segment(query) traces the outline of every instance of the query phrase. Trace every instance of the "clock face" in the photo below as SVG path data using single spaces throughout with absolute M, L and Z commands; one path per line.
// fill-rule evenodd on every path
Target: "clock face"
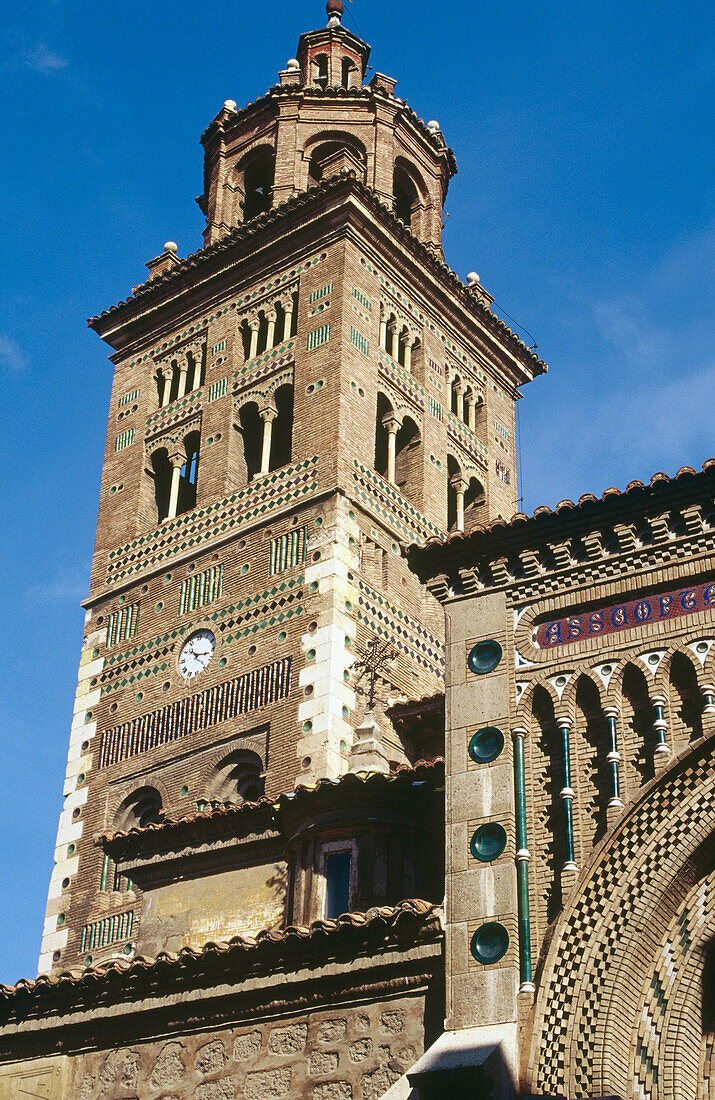
M 193 678 L 207 667 L 214 653 L 216 644 L 215 636 L 209 629 L 201 629 L 192 634 L 187 640 L 181 650 L 178 661 L 179 673 L 187 680 Z

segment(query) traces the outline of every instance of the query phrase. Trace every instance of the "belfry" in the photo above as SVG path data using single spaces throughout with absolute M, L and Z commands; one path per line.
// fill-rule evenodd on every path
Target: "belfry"
M 306 33 L 266 94 L 242 109 L 228 99 L 203 134 L 203 246 L 183 258 L 170 240 L 126 299 L 88 321 L 111 350 L 113 377 L 93 561 L 63 797 L 37 979 L 0 988 L 0 1095 L 93 1100 L 264 1100 L 407 1100 L 448 1095 L 631 1096 L 653 1100 L 681 1093 L 658 1015 L 668 958 L 691 966 L 677 928 L 702 937 L 697 915 L 713 860 L 701 846 L 654 877 L 673 902 L 667 914 L 633 898 L 633 922 L 669 929 L 658 962 L 606 906 L 637 880 L 638 850 L 666 831 L 669 793 L 689 829 L 699 813 L 715 711 L 715 640 L 702 631 L 715 597 L 702 563 L 712 549 L 712 468 L 559 505 L 528 518 L 517 513 L 515 409 L 522 387 L 547 367 L 495 314 L 492 297 L 472 272 L 464 284 L 446 264 L 442 244 L 444 203 L 458 166 L 438 122 L 418 119 L 387 74 L 367 72 L 370 47 L 342 25 L 343 0 L 327 0 L 328 26 Z M 601 943 L 629 945 L 617 998 L 598 959 Z M 634 1052 L 626 1056 L 612 1021 L 627 1003 Z M 674 1092 L 657 1092 L 659 1052 Z M 568 975 L 603 994 L 587 1003 Z M 689 1034 L 682 1040 L 698 1066 L 702 1044 Z M 565 1020 L 574 1020 L 591 1047 L 571 1040 Z

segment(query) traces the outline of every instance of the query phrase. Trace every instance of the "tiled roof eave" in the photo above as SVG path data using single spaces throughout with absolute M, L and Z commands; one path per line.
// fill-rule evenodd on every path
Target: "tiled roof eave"
M 480 525 L 468 534 L 455 532 L 443 538 L 430 538 L 424 543 L 411 543 L 402 547 L 403 555 L 421 578 L 435 575 L 436 571 L 442 572 L 455 561 L 472 558 L 482 552 L 492 557 L 499 552 L 500 544 L 507 540 L 518 544 L 530 542 L 534 539 L 558 533 L 559 529 L 576 524 L 580 520 L 591 525 L 604 521 L 607 516 L 637 502 L 639 497 L 649 506 L 678 486 L 678 482 L 715 480 L 715 457 L 704 462 L 700 472 L 689 466 L 681 467 L 672 478 L 661 471 L 653 475 L 648 485 L 638 480 L 631 481 L 623 491 L 613 487 L 604 490 L 600 498 L 591 493 L 583 494 L 577 502 L 565 499 L 553 509 L 546 506 L 537 507 L 531 516 L 524 513 L 516 513 L 508 520 L 499 518 L 485 525 Z
M 56 1011 L 67 1011 L 76 1005 L 86 1008 L 95 1002 L 105 1004 L 130 998 L 134 1000 L 156 993 L 176 995 L 179 991 L 210 980 L 212 984 L 259 977 L 281 969 L 292 971 L 374 953 L 377 958 L 389 945 L 404 950 L 422 943 L 438 943 L 444 938 L 440 907 L 421 899 L 408 899 L 393 907 L 377 907 L 365 913 L 344 914 L 336 919 L 315 921 L 308 927 L 292 926 L 280 931 L 268 929 L 254 937 L 235 936 L 226 942 L 209 942 L 199 949 L 184 947 L 177 953 L 161 952 L 154 958 L 139 956 L 129 961 L 115 961 L 55 975 L 42 975 L 33 980 L 21 980 L 12 986 L 0 985 L 0 1025 L 19 1018 Z
M 187 286 L 187 278 L 194 270 L 275 223 L 289 217 L 296 211 L 317 203 L 326 196 L 341 189 L 352 190 L 364 200 L 378 219 L 395 233 L 414 256 L 454 293 L 458 295 L 463 306 L 475 315 L 486 330 L 526 367 L 524 376 L 517 384 L 523 384 L 535 376 L 548 370 L 547 364 L 538 358 L 500 318 L 470 293 L 453 270 L 443 261 L 439 260 L 381 200 L 377 194 L 357 179 L 354 172 L 346 172 L 332 177 L 247 222 L 233 228 L 217 241 L 182 260 L 168 271 L 149 280 L 137 287 L 133 295 L 88 320 L 86 324 L 101 335 L 107 318 L 133 308 L 140 299 L 146 300 L 182 283 Z

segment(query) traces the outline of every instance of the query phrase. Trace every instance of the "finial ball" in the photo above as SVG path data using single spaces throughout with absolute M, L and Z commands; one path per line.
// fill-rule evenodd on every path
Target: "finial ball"
M 295 58 L 292 58 L 287 61 L 286 66 L 287 71 L 296 71 L 300 69 L 299 61 Z
M 178 251 L 178 247 L 176 243 L 172 241 L 169 241 L 164 244 L 164 251 L 167 252 L 176 254 Z
M 467 276 L 467 285 L 474 285 L 479 283 L 479 275 L 475 272 L 471 271 Z
M 237 106 L 236 101 L 230 100 L 232 99 L 227 99 L 224 103 L 224 109 L 232 112 L 236 110 Z
M 327 0 L 326 9 L 328 16 L 335 14 L 342 16 L 344 12 L 344 5 L 343 0 Z
M 441 129 L 438 121 L 434 120 L 430 120 L 426 125 L 427 129 L 432 132 L 437 132 Z

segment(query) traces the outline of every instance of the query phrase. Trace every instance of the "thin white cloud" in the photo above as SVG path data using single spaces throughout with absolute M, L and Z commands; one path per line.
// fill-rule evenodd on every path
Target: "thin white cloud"
M 20 373 L 27 367 L 28 363 L 27 359 L 17 342 L 11 338 L 6 336 L 0 335 L 0 367 L 4 368 L 11 373 Z
M 28 604 L 53 603 L 60 603 L 70 601 L 74 603 L 84 599 L 88 592 L 90 567 L 88 563 L 72 567 L 60 568 L 56 576 L 27 589 L 25 597 Z
M 46 74 L 55 74 L 67 68 L 69 63 L 65 58 L 50 50 L 44 43 L 40 43 L 32 50 L 25 53 L 24 60 L 25 66 L 35 72 Z

